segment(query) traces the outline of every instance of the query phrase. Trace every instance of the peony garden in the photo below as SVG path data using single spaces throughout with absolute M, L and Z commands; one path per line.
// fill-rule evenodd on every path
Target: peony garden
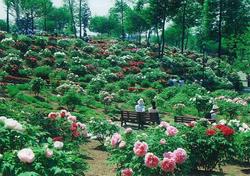
M 100 13 L 91 2 L 68 0 L 59 4 L 49 0 L 17 1 L 5 0 L 0 7 L 6 9 L 6 20 L 0 20 L 0 176 L 245 176 L 250 175 L 250 89 L 249 20 L 248 1 L 238 1 L 234 4 L 209 1 L 167 1 L 140 0 L 136 1 L 116 0 L 109 8 L 106 16 L 90 15 Z

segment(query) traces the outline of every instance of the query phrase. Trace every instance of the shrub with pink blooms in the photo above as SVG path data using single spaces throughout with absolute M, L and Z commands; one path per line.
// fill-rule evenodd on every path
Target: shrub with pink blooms
M 0 172 L 2 173 L 2 176 L 7 176 L 23 174 L 27 172 L 31 172 L 38 175 L 59 175 L 72 176 L 83 175 L 85 170 L 87 169 L 86 164 L 83 158 L 83 155 L 73 151 L 58 150 L 51 145 L 44 145 L 43 147 L 39 146 L 26 148 L 22 148 L 19 150 L 10 151 L 3 153 L 2 164 L 0 168 Z
M 188 173 L 188 166 L 187 161 L 189 156 L 187 149 L 187 144 L 185 139 L 181 133 L 179 133 L 177 128 L 167 123 L 163 122 L 160 126 L 156 127 L 149 128 L 144 131 L 138 131 L 125 129 L 113 135 L 107 148 L 110 153 L 109 159 L 111 163 L 118 165 L 117 172 L 118 174 L 125 175 L 125 171 L 132 170 L 134 175 L 141 175 L 145 176 L 158 175 L 165 175 L 173 173 L 180 174 Z M 124 142 L 127 144 L 121 148 L 119 145 L 123 143 Z M 171 131 L 169 136 L 167 130 Z M 168 129 L 166 128 L 171 127 Z

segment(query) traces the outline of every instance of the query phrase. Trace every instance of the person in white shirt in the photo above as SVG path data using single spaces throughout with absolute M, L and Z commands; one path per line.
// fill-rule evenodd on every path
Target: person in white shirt
M 138 112 L 145 112 L 145 108 L 143 99 L 141 97 L 138 101 L 136 106 L 135 107 L 135 111 Z
M 210 118 L 212 119 L 216 119 L 217 115 L 219 112 L 219 107 L 217 105 L 213 105 L 212 110 L 210 112 Z

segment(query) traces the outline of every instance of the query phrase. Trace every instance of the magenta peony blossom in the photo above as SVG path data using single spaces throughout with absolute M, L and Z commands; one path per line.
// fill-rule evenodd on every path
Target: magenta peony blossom
M 165 145 L 166 144 L 166 140 L 165 139 L 161 139 L 160 142 L 161 145 Z
M 68 116 L 70 114 L 66 111 L 68 110 L 61 110 L 60 113 L 61 118 L 64 118 Z
M 158 166 L 159 162 L 159 158 L 152 153 L 147 153 L 145 157 L 145 165 L 149 168 L 156 168 Z
M 167 135 L 170 136 L 174 136 L 178 133 L 178 129 L 172 126 L 168 126 L 166 132 Z
M 127 169 L 123 169 L 121 172 L 121 176 L 132 176 L 133 174 L 133 170 L 130 168 L 125 168 Z
M 126 146 L 126 142 L 125 141 L 121 141 L 119 144 L 119 148 L 124 148 Z
M 35 155 L 32 150 L 33 149 L 27 148 L 23 148 L 25 149 L 20 150 L 17 155 L 20 160 L 25 163 L 32 163 L 35 159 Z
M 161 161 L 161 165 L 160 165 L 162 170 L 165 172 L 174 172 L 175 166 L 176 168 L 176 164 L 174 159 L 164 158 L 162 162 Z
M 114 148 L 121 140 L 121 135 L 119 133 L 115 133 L 115 135 L 114 133 L 111 139 L 111 144 Z
M 133 152 L 134 150 L 135 155 L 139 156 L 140 157 L 144 156 L 147 152 L 148 151 L 148 147 L 147 143 L 138 141 L 134 144 Z
M 174 152 L 173 151 L 175 157 L 175 161 L 177 164 L 181 164 L 184 163 L 187 158 L 187 154 L 185 150 L 181 148 L 176 149 Z

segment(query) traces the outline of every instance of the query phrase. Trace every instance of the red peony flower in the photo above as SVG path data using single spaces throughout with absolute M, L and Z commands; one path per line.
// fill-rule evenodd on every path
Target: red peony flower
M 208 136 L 212 136 L 216 134 L 216 130 L 212 129 L 208 129 L 207 128 L 206 133 Z
M 59 136 L 55 137 L 51 140 L 55 141 L 53 142 L 58 141 L 63 141 L 63 137 Z
M 71 124 L 70 130 L 72 131 L 76 131 L 77 129 L 77 122 L 76 124 L 75 122 Z
M 220 125 L 216 125 L 215 128 L 219 129 L 223 134 L 225 136 L 229 136 L 233 135 L 235 131 L 231 128 L 225 125 L 219 124 Z

